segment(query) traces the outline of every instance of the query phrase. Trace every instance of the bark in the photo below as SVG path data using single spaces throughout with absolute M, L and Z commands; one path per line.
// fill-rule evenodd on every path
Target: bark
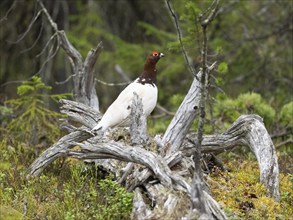
M 267 187 L 269 196 L 274 198 L 276 201 L 280 201 L 279 185 L 279 171 L 277 158 L 276 151 L 270 136 L 266 129 L 264 125 L 261 117 L 257 115 L 242 115 L 237 119 L 227 131 L 220 135 L 209 135 L 204 137 L 202 144 L 202 153 L 217 152 L 222 152 L 233 148 L 240 145 L 247 146 L 251 148 L 257 159 L 259 165 L 260 171 L 260 181 Z M 183 148 L 184 155 L 188 156 L 193 154 L 194 149 L 194 145 L 197 141 L 197 136 L 194 134 L 188 136 Z
M 134 91 L 134 97 L 132 102 L 131 113 L 131 121 L 130 128 L 131 138 L 132 144 L 136 145 L 137 144 L 142 144 L 146 143 L 148 139 L 147 130 L 147 124 L 146 117 L 143 111 L 142 101 L 140 97 Z
M 188 92 L 176 113 L 168 127 L 162 139 L 162 145 L 164 145 L 165 150 L 170 153 L 175 152 L 180 149 L 182 143 L 185 137 L 189 131 L 191 125 L 195 118 L 199 108 L 200 96 L 200 88 L 201 86 L 199 81 L 195 77 Z M 216 63 L 213 63 L 208 69 L 210 71 L 215 68 Z M 197 78 L 201 78 L 201 72 L 197 73 Z
M 192 178 L 193 163 L 189 156 L 193 154 L 194 146 L 197 136 L 196 134 L 188 134 L 184 140 L 181 148 L 172 154 L 165 154 L 161 152 L 146 150 L 143 145 L 139 145 L 131 146 L 131 142 L 109 140 L 105 135 L 102 139 L 99 135 L 93 137 L 89 130 L 97 123 L 95 120 L 101 116 L 95 110 L 80 103 L 66 100 L 61 100 L 62 105 L 62 112 L 69 116 L 70 121 L 79 122 L 82 126 L 79 128 L 71 127 L 72 131 L 43 153 L 29 168 L 29 175 L 36 176 L 40 174 L 42 170 L 58 158 L 63 157 L 71 157 L 83 160 L 97 160 L 104 163 L 98 164 L 114 172 L 118 180 L 121 179 L 123 183 L 129 191 L 133 191 L 135 196 L 134 200 L 133 219 L 160 218 L 168 217 L 170 219 L 180 216 L 189 219 L 197 213 L 197 210 L 191 210 L 191 196 L 192 192 L 190 183 Z M 277 161 L 273 145 L 259 116 L 251 115 L 246 115 L 240 117 L 228 130 L 221 134 L 204 136 L 202 144 L 202 152 L 221 152 L 235 147 L 241 145 L 250 146 L 255 154 L 268 152 L 271 156 L 258 155 L 260 167 L 261 179 L 265 184 L 272 197 L 279 200 L 278 181 L 278 170 Z M 217 203 L 208 193 L 206 190 L 202 190 L 201 195 L 213 219 L 227 219 L 225 215 Z M 146 146 L 155 145 L 155 142 L 151 138 Z M 72 146 L 80 146 L 79 150 L 73 150 Z M 151 208 L 151 204 L 155 204 L 155 208 Z
M 57 34 L 58 43 L 68 56 L 69 60 L 70 59 L 73 70 L 73 74 L 72 74 L 74 85 L 74 94 L 77 101 L 86 105 L 94 108 L 99 109 L 99 103 L 95 87 L 94 74 L 94 66 L 101 51 L 103 47 L 102 42 L 98 43 L 95 49 L 91 49 L 88 53 L 84 61 L 81 55 L 77 49 L 71 44 L 67 37 L 65 32 L 63 30 L 59 30 L 57 24 L 53 20 L 41 0 L 37 0 L 37 1 L 49 23 L 49 24 L 55 33 L 53 34 Z
M 73 69 L 74 93 L 76 97 L 75 97 L 77 101 L 86 105 L 94 108 L 99 109 L 99 103 L 95 87 L 94 74 L 94 66 L 101 51 L 103 47 L 101 42 L 97 45 L 95 49 L 91 49 L 87 55 L 85 61 L 83 61 L 81 54 L 77 51 L 69 41 L 64 31 L 58 31 L 58 35 L 61 41 L 61 46 L 71 60 L 71 62 Z

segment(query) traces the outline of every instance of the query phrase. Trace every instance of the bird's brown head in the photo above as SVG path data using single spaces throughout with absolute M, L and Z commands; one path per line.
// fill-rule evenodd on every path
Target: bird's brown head
M 164 54 L 160 52 L 155 51 L 153 52 L 147 56 L 144 67 L 144 71 L 140 77 L 140 83 L 144 84 L 145 83 L 149 83 L 151 84 L 156 83 L 156 76 L 157 72 L 156 68 L 156 64 L 160 58 L 164 57 Z
M 148 55 L 146 60 L 146 64 L 150 64 L 155 65 L 161 57 L 164 57 L 164 54 L 156 51 L 153 51 L 152 53 Z

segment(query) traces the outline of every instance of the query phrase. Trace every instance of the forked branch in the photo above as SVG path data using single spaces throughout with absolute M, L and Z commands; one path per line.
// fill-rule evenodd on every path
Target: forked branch
M 72 78 L 74 82 L 74 93 L 76 97 L 76 100 L 89 106 L 94 107 L 98 110 L 99 108 L 99 103 L 98 98 L 96 93 L 94 75 L 94 66 L 101 51 L 103 47 L 102 42 L 98 43 L 95 49 L 91 49 L 88 54 L 84 61 L 83 60 L 82 56 L 79 52 L 70 42 L 67 37 L 65 32 L 63 30 L 59 30 L 57 24 L 53 20 L 46 8 L 41 0 L 36 0 L 41 8 L 41 12 L 43 12 L 48 21 L 49 25 L 51 26 L 54 31 L 54 34 L 57 34 L 57 38 L 58 48 L 60 42 L 60 45 L 67 55 L 71 63 L 73 70 Z

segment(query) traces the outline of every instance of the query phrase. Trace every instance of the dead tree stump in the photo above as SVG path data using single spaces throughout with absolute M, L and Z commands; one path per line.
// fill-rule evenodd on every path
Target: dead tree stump
M 37 176 L 49 165 L 55 160 L 62 156 L 71 157 L 83 160 L 103 160 L 107 159 L 108 166 L 118 179 L 120 179 L 128 189 L 134 192 L 134 200 L 133 219 L 142 219 L 166 217 L 171 218 L 177 216 L 188 218 L 195 213 L 191 209 L 191 205 L 190 198 L 191 194 L 192 164 L 190 157 L 194 152 L 194 144 L 196 140 L 196 134 L 188 134 L 179 148 L 171 154 L 164 154 L 163 152 L 146 150 L 142 144 L 136 144 L 133 146 L 129 143 L 98 138 L 89 131 L 96 125 L 96 119 L 101 116 L 91 108 L 76 102 L 65 100 L 61 100 L 62 106 L 62 112 L 68 115 L 70 120 L 82 123 L 82 127 L 76 128 L 70 125 L 70 133 L 61 138 L 58 142 L 45 151 L 33 163 L 29 169 L 30 176 Z M 204 136 L 202 147 L 202 152 L 206 153 L 211 152 L 221 152 L 235 147 L 244 145 L 250 147 L 257 157 L 260 169 L 260 180 L 268 189 L 269 195 L 277 200 L 280 199 L 278 184 L 278 167 L 275 149 L 260 117 L 255 115 L 244 115 L 234 122 L 228 130 L 221 134 Z M 227 219 L 227 218 L 215 200 L 204 190 L 204 198 L 208 205 L 210 214 L 216 219 Z M 156 144 L 151 137 L 147 145 Z M 79 150 L 73 150 L 72 147 L 77 145 L 81 146 Z M 138 121 L 138 129 L 146 124 Z M 146 193 L 149 196 L 147 200 L 141 195 Z M 150 208 L 150 201 L 156 206 Z M 145 167 L 141 171 L 141 166 Z

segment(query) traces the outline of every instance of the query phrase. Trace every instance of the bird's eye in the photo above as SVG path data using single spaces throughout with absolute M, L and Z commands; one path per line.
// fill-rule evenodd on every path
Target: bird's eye
M 153 56 L 158 56 L 158 53 L 153 53 Z

